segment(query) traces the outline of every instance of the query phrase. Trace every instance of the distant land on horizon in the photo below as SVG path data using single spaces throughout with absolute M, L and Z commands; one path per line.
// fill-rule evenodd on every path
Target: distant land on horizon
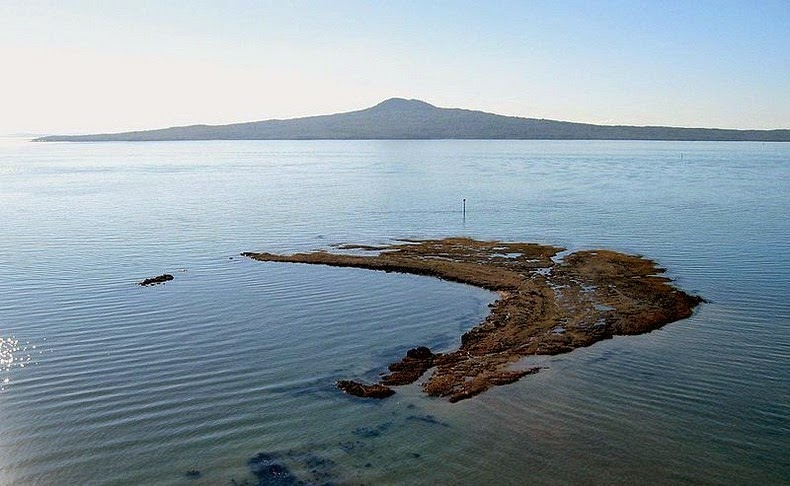
M 357 111 L 289 119 L 279 119 L 223 125 L 197 125 L 118 133 L 81 135 L 55 135 L 33 139 L 37 142 L 60 141 L 177 141 L 200 140 L 302 140 L 335 139 L 347 140 L 362 139 L 459 139 L 564 140 L 645 140 L 668 141 L 755 141 L 790 142 L 790 129 L 760 130 L 642 126 L 600 125 L 500 115 L 479 111 L 455 108 L 440 108 L 420 100 L 393 98 L 372 107 Z

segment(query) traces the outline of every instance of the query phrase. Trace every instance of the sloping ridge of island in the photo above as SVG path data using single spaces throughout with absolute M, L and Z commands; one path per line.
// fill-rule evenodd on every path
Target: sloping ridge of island
M 242 255 L 258 261 L 314 264 L 423 275 L 467 284 L 498 292 L 500 296 L 483 322 L 461 336 L 461 345 L 456 351 L 436 354 L 423 345 L 409 350 L 401 361 L 389 365 L 389 371 L 374 385 L 346 379 L 336 383 L 339 389 L 356 396 L 382 398 L 394 394 L 392 387 L 416 382 L 431 368 L 433 372 L 421 385 L 428 395 L 446 398 L 453 402 L 473 397 L 495 386 L 512 383 L 529 374 L 537 372 L 538 368 L 519 369 L 518 361 L 527 356 L 561 354 L 618 335 L 634 335 L 649 332 L 669 323 L 689 317 L 703 298 L 688 294 L 672 285 L 670 279 L 659 275 L 664 270 L 647 258 L 605 250 L 584 250 L 555 258 L 564 248 L 540 244 L 477 240 L 466 238 L 447 238 L 439 240 L 403 240 L 387 246 L 338 245 L 337 249 L 348 253 L 319 251 L 284 255 L 261 252 L 246 252 Z
M 438 107 L 420 100 L 392 98 L 371 107 L 356 111 L 288 119 L 277 119 L 220 125 L 194 125 L 128 132 L 79 135 L 52 135 L 34 139 L 40 142 L 161 141 L 211 140 L 315 140 L 326 139 L 349 140 L 392 139 L 492 139 L 533 140 L 633 140 L 790 142 L 790 129 L 759 130 L 649 126 L 600 125 L 543 119 L 509 116 L 468 109 Z

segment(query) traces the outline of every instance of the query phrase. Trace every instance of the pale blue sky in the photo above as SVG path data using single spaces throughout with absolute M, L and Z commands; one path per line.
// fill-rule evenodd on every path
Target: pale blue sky
M 337 112 L 363 108 L 394 96 L 422 99 L 440 106 L 473 108 L 510 115 L 612 124 L 697 126 L 739 128 L 790 128 L 790 1 L 506 1 L 499 2 L 229 1 L 0 1 L 0 132 L 68 133 L 86 131 L 114 131 L 199 123 L 224 123 Z

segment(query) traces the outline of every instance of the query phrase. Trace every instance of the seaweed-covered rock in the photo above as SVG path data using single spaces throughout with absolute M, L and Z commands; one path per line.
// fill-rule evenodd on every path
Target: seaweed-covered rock
M 433 366 L 435 355 L 426 346 L 420 346 L 409 350 L 404 358 L 399 362 L 393 363 L 388 366 L 390 373 L 382 377 L 381 382 L 384 385 L 396 386 L 409 384 L 414 382 L 420 378 L 427 370 Z
M 336 387 L 348 394 L 365 398 L 379 398 L 379 399 L 388 397 L 396 393 L 390 388 L 381 384 L 365 384 L 349 380 L 341 380 L 336 383 Z

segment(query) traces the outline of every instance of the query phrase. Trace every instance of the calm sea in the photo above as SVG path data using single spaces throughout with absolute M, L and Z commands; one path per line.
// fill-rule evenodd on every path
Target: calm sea
M 0 484 L 267 484 L 254 474 L 276 463 L 284 485 L 294 478 L 309 484 L 557 484 L 580 483 L 681 484 L 778 484 L 790 479 L 790 144 L 736 143 L 497 141 L 293 141 L 42 144 L 4 138 L 0 144 Z M 385 243 L 397 238 L 435 238 L 454 235 L 556 244 L 572 249 L 605 247 L 655 258 L 683 288 L 709 299 L 692 317 L 646 335 L 613 339 L 563 356 L 531 360 L 549 368 L 519 382 L 454 405 L 424 396 L 416 385 L 404 387 L 390 400 L 367 401 L 343 395 L 332 384 L 339 378 L 373 379 L 410 347 L 425 344 L 436 350 L 452 350 L 462 333 L 482 320 L 496 295 L 472 287 L 419 277 L 357 270 L 255 262 L 238 257 L 243 250 L 286 252 L 328 248 L 334 243 Z M 135 282 L 167 271 L 177 278 L 161 287 L 141 288 Z

